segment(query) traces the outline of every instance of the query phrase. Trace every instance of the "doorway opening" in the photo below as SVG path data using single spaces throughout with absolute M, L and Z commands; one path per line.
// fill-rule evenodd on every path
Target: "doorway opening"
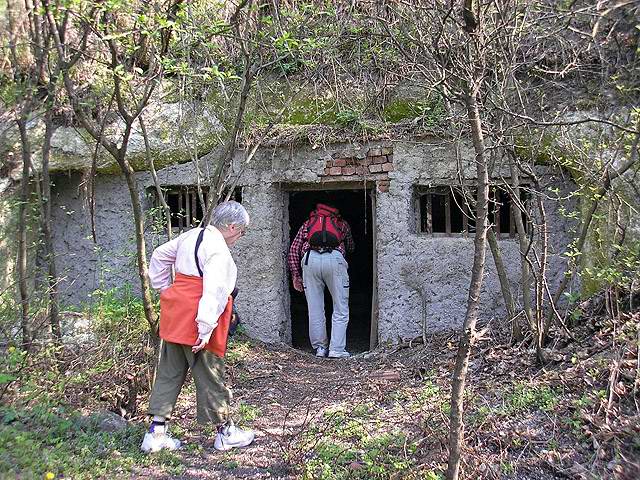
M 315 208 L 317 203 L 329 203 L 338 208 L 343 219 L 349 223 L 355 244 L 355 252 L 346 255 L 350 280 L 349 305 L 349 322 L 347 330 L 347 352 L 356 353 L 369 350 L 371 337 L 374 253 L 372 203 L 373 190 L 366 188 L 353 189 L 293 191 L 289 192 L 289 219 L 290 245 L 301 226 L 309 217 L 309 213 Z M 297 292 L 289 281 L 292 345 L 296 348 L 312 351 L 308 334 L 308 312 L 306 299 L 303 293 Z M 327 322 L 327 331 L 329 339 L 331 330 L 332 300 L 327 288 L 325 290 L 325 315 Z

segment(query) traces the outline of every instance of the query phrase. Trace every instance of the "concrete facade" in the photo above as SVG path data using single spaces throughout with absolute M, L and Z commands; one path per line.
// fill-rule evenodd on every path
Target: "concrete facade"
M 242 201 L 252 217 L 252 225 L 233 249 L 239 272 L 238 286 L 241 292 L 238 301 L 249 336 L 268 342 L 291 341 L 288 277 L 286 258 L 289 245 L 289 192 L 303 189 L 364 188 L 372 188 L 375 196 L 374 210 L 375 232 L 374 256 L 378 327 L 377 340 L 383 342 L 410 339 L 421 335 L 423 321 L 429 332 L 458 328 L 464 320 L 473 254 L 473 237 L 464 235 L 436 236 L 418 232 L 416 205 L 416 186 L 456 185 L 461 174 L 466 181 L 473 181 L 475 171 L 471 147 L 434 140 L 378 142 L 365 145 L 340 144 L 317 148 L 307 146 L 263 148 L 249 164 L 245 165 L 241 153 L 237 155 L 233 172 L 242 188 Z M 59 267 L 66 276 L 62 293 L 70 303 L 81 303 L 98 287 L 108 288 L 129 283 L 135 288 L 138 284 L 135 266 L 135 249 L 128 194 L 124 180 L 117 176 L 101 176 L 96 179 L 96 204 L 97 246 L 91 241 L 89 216 L 79 191 L 80 175 L 58 175 L 56 179 L 54 217 Z M 505 317 L 502 296 L 492 257 L 488 251 L 480 314 L 483 321 Z M 567 241 L 569 224 L 559 213 L 560 204 L 550 201 L 547 213 L 550 227 L 551 279 L 558 280 L 564 264 L 555 255 Z M 188 163 L 168 167 L 158 172 L 163 185 L 196 185 L 195 165 Z M 521 265 L 517 240 L 508 238 L 499 241 L 514 293 L 518 287 Z M 545 188 L 552 186 L 563 190 L 569 183 L 557 172 L 541 169 L 539 173 Z M 138 178 L 141 197 L 152 187 L 151 175 L 140 172 Z M 149 250 L 165 239 L 148 228 Z M 493 178 L 509 182 L 499 166 L 494 166 Z M 211 168 L 206 157 L 202 159 L 201 172 Z

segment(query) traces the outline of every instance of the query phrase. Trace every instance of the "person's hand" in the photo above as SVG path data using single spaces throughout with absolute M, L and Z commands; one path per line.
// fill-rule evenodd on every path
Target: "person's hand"
M 303 292 L 304 290 L 303 282 L 302 279 L 298 278 L 294 278 L 293 281 L 293 285 L 295 290 L 299 292 Z
M 194 354 L 198 352 L 204 348 L 207 342 L 203 339 L 200 339 L 198 344 L 197 344 L 192 347 L 192 351 Z

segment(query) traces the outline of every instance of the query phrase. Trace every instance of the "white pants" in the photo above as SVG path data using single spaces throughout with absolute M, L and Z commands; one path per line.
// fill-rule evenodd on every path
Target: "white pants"
M 324 303 L 324 291 L 325 285 L 329 289 L 333 302 L 332 329 L 329 350 L 335 352 L 344 352 L 346 343 L 346 332 L 349 319 L 349 280 L 346 261 L 340 252 L 336 250 L 329 253 L 321 253 L 311 250 L 307 259 L 307 253 L 303 256 L 302 261 L 303 281 L 309 314 L 309 336 L 313 348 L 327 347 L 327 336 Z

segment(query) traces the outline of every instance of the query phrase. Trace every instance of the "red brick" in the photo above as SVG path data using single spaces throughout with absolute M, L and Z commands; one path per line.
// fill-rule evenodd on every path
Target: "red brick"
M 382 165 L 382 171 L 385 172 L 389 172 L 394 170 L 394 167 L 392 163 L 388 162 L 383 164 Z
M 338 167 L 342 167 L 346 166 L 347 162 L 346 159 L 342 158 L 338 158 L 333 161 L 334 166 Z
M 342 171 L 341 167 L 333 166 L 335 167 L 331 167 L 329 173 L 331 175 L 341 175 Z
M 380 164 L 373 164 L 369 166 L 369 170 L 371 173 L 375 173 L 382 172 L 382 165 Z
M 359 175 L 364 175 L 368 173 L 368 168 L 365 166 L 360 165 L 356 167 L 356 174 Z
M 393 148 L 391 147 L 382 147 L 381 152 L 382 155 L 389 155 L 393 154 Z
M 342 174 L 345 175 L 354 175 L 356 171 L 356 167 L 354 166 L 344 166 L 346 167 L 342 167 Z
M 324 168 L 324 175 L 330 175 L 330 168 Z
M 377 164 L 382 164 L 387 162 L 387 157 L 385 156 L 376 156 L 372 157 L 372 163 Z
M 347 159 L 346 157 L 347 165 L 356 165 L 357 163 L 357 159 L 354 157 L 348 157 Z
M 371 164 L 372 162 L 372 161 L 371 157 L 365 157 L 367 158 L 359 159 L 357 161 L 358 165 L 367 166 Z
M 387 157 L 387 161 L 389 162 L 393 162 L 393 155 L 388 155 Z
M 369 149 L 367 156 L 378 156 L 382 155 L 382 153 L 381 148 L 377 147 Z

